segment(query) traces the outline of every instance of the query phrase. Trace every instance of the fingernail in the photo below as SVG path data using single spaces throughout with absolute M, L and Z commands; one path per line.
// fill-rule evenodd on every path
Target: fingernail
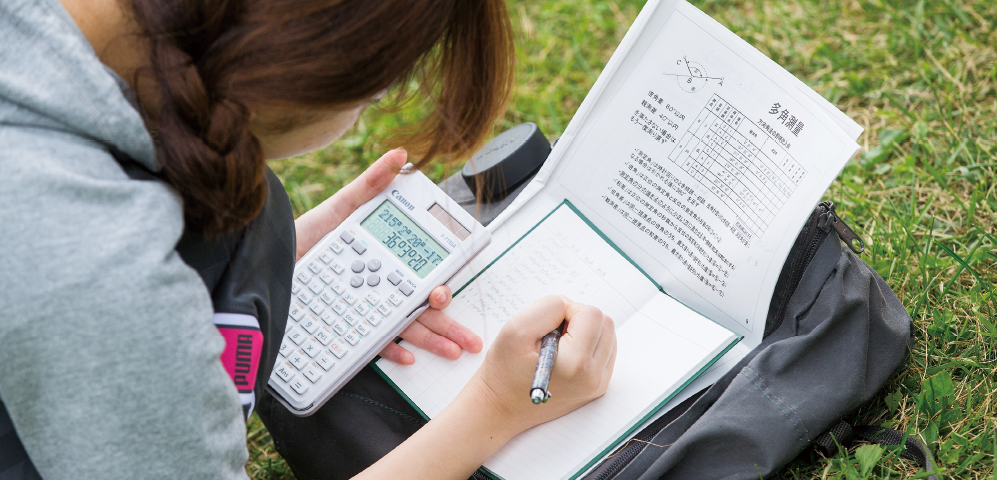
M 441 292 L 437 297 L 437 301 L 440 303 L 442 303 L 446 302 L 447 298 L 447 296 L 445 292 Z

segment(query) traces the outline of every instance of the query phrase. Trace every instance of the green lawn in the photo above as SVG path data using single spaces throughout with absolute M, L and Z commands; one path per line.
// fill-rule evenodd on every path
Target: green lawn
M 853 0 L 701 0 L 695 4 L 818 91 L 867 129 L 859 141 L 862 149 L 826 194 L 849 224 L 867 240 L 868 250 L 862 257 L 882 275 L 901 298 L 916 324 L 916 343 L 906 370 L 853 418 L 860 423 L 888 425 L 921 437 L 930 445 L 949 479 L 997 479 L 997 305 L 993 289 L 997 279 L 997 64 L 997 3 L 992 0 L 877 1 Z M 526 121 L 536 121 L 551 139 L 561 133 L 644 2 L 640 1 L 509 1 L 517 36 L 518 75 L 513 100 L 495 131 Z M 381 142 L 411 113 L 368 110 L 355 129 L 330 148 L 306 156 L 274 163 L 299 215 L 333 193 L 391 146 Z M 918 472 L 913 463 L 900 459 L 895 451 L 857 445 L 829 460 L 807 451 L 787 468 L 780 478 L 911 478 Z M 248 426 L 251 460 L 247 468 L 253 478 L 292 478 L 257 419 Z M 433 163 L 425 172 L 438 181 L 457 167 Z

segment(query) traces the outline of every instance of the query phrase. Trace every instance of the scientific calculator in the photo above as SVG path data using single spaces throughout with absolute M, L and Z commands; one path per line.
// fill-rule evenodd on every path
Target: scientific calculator
M 409 164 L 386 189 L 358 209 L 303 256 L 295 265 L 289 314 L 277 361 L 268 382 L 270 392 L 295 415 L 308 416 L 320 407 L 428 307 L 427 299 L 432 289 L 447 282 L 462 266 L 491 241 L 488 231 L 425 176 Z

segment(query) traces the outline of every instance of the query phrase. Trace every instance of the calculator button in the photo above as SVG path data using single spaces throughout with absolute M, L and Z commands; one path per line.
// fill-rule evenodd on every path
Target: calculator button
M 308 362 L 306 355 L 303 351 L 299 349 L 291 354 L 288 359 L 293 366 L 297 369 L 300 370 L 306 366 Z
M 367 313 L 371 311 L 371 307 L 365 302 L 360 302 L 353 308 L 361 317 L 366 315 Z
M 320 256 L 319 258 L 323 263 L 328 264 L 335 259 L 334 258 L 328 251 L 324 251 Z
M 355 325 L 359 320 L 363 316 L 358 316 L 353 312 L 348 312 L 343 316 L 343 320 L 344 320 L 351 326 Z
M 326 284 L 330 284 L 334 282 L 335 281 L 337 277 L 330 272 L 329 271 L 325 271 L 320 275 L 320 279 Z
M 370 304 L 374 305 L 380 302 L 380 295 L 375 291 L 371 291 L 373 292 L 368 293 L 365 299 Z
M 318 274 L 321 270 L 322 269 L 322 265 L 318 262 L 313 260 L 307 265 L 308 269 L 314 273 L 314 274 Z
M 379 325 L 381 321 L 383 318 L 382 316 L 376 313 L 372 313 L 366 317 L 366 322 L 370 323 L 371 325 L 375 326 Z
M 364 262 L 359 260 L 355 260 L 357 261 L 352 262 L 350 267 L 352 272 L 356 273 L 360 273 L 364 270 L 365 266 Z
M 293 282 L 292 285 L 292 295 L 295 294 L 299 293 L 300 290 L 300 286 L 297 282 Z
M 392 304 L 396 306 L 400 305 L 403 299 L 402 294 L 400 291 L 396 291 L 389 295 L 389 300 Z
M 302 271 L 298 273 L 296 277 L 300 281 L 305 284 L 309 283 L 311 279 L 311 276 L 307 271 L 303 270 Z
M 342 316 L 349 308 L 349 306 L 344 299 L 341 297 L 336 300 L 332 306 L 332 310 L 337 314 Z
M 349 325 L 341 320 L 332 327 L 334 332 L 339 335 L 343 335 L 349 331 Z
M 342 274 L 345 269 L 345 268 L 340 262 L 336 261 L 330 265 L 330 267 L 336 275 Z
M 298 294 L 296 298 L 302 303 L 305 305 L 308 305 L 314 297 L 312 294 L 306 291 L 302 291 L 302 292 Z
M 354 238 L 355 238 L 353 234 L 349 232 L 344 230 L 345 231 L 341 232 L 340 238 L 342 239 L 345 244 L 349 244 L 353 242 Z
M 320 327 L 320 323 L 318 319 L 310 315 L 302 321 L 300 325 L 309 335 L 313 334 Z
M 367 269 L 372 272 L 376 272 L 377 271 L 381 268 L 381 264 L 380 260 L 376 259 L 373 259 L 367 262 Z
M 291 388 L 300 395 L 303 395 L 308 389 L 308 385 L 306 384 L 299 378 L 294 380 L 290 382 Z
M 398 286 L 398 287 L 401 292 L 406 296 L 410 296 L 412 294 L 414 290 L 412 286 L 407 283 L 403 283 Z
M 374 287 L 378 285 L 380 280 L 380 277 L 376 274 L 370 274 L 367 278 L 367 284 L 372 287 Z
M 334 320 L 331 314 L 328 311 L 321 313 L 320 317 L 325 323 L 331 325 Z
M 292 366 L 289 362 L 285 361 L 276 368 L 275 367 L 274 373 L 285 382 L 288 382 L 295 377 L 296 374 Z
M 351 278 L 350 283 L 350 285 L 355 288 L 358 288 L 362 286 L 364 282 L 364 280 L 361 276 L 357 275 L 355 275 Z
M 388 281 L 393 285 L 397 285 L 401 282 L 401 278 L 397 273 L 393 272 L 391 272 L 387 277 Z
M 281 343 L 279 352 L 281 356 L 286 357 L 294 350 L 290 342 L 285 340 Z
M 289 316 L 296 321 L 300 320 L 306 313 L 303 307 L 301 307 L 295 304 L 292 304 L 289 312 Z
M 295 345 L 300 345 L 308 337 L 297 327 L 293 327 L 291 331 L 287 334 L 287 338 L 294 342 Z
M 355 346 L 357 345 L 361 338 L 361 336 L 356 330 L 352 330 L 347 334 L 342 337 L 344 339 L 352 345 Z
M 353 250 L 359 255 L 361 255 L 366 251 L 367 247 L 361 243 L 357 242 L 352 245 Z
M 377 306 L 377 311 L 383 315 L 386 316 L 390 314 L 392 310 L 386 304 L 382 303 Z
M 341 279 L 337 279 L 331 286 L 335 293 L 342 295 L 346 290 L 345 282 Z
M 332 331 L 329 328 L 322 326 L 315 335 L 315 338 L 323 345 L 327 345 L 333 340 L 334 336 Z
M 321 302 L 314 302 L 310 307 L 313 312 L 318 315 L 320 315 L 325 311 L 325 307 L 323 306 Z
M 324 287 L 323 283 L 316 279 L 312 281 L 312 282 L 308 287 L 313 293 L 317 294 L 322 291 Z
M 344 301 L 350 305 L 353 305 L 358 299 L 358 297 L 351 292 L 346 294 L 342 297 Z
M 328 291 L 324 291 L 319 297 L 322 301 L 328 305 L 331 305 L 335 300 L 335 295 Z
M 336 255 L 342 252 L 344 247 L 341 243 L 333 241 L 329 246 L 329 250 L 333 251 Z
M 318 372 L 322 371 L 316 363 L 310 363 L 303 371 L 305 377 L 313 383 L 317 383 L 321 378 L 322 374 Z
M 372 332 L 371 328 L 366 322 L 362 322 L 356 326 L 355 329 L 357 332 L 364 336 L 369 336 Z
M 316 360 L 315 362 L 326 371 L 330 370 L 335 364 L 332 356 L 327 352 L 323 352 Z
M 309 338 L 304 347 L 303 348 L 306 354 L 310 357 L 314 358 L 320 353 L 322 349 L 322 345 L 314 338 Z
M 333 341 L 329 348 L 329 349 L 336 357 L 341 359 L 348 352 L 345 341 L 341 338 Z

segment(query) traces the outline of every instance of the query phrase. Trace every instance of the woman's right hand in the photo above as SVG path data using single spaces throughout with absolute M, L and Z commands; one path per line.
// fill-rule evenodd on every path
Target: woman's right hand
M 616 338 L 613 321 L 594 307 L 573 302 L 563 297 L 549 296 L 538 300 L 506 323 L 489 349 L 484 362 L 472 379 L 449 406 L 404 442 L 362 473 L 358 478 L 464 479 L 470 476 L 473 471 L 514 436 L 531 427 L 552 420 L 576 409 L 605 393 L 615 364 Z M 530 389 L 539 353 L 541 339 L 566 320 L 567 324 L 561 340 L 549 388 L 553 392 L 548 402 L 535 405 L 530 398 Z
M 494 406 L 496 413 L 518 431 L 555 419 L 580 407 L 605 393 L 613 371 L 616 355 L 616 338 L 613 320 L 595 307 L 575 302 L 560 296 L 548 296 L 540 299 L 508 321 L 488 351 L 484 362 L 469 385 Z M 530 388 L 539 355 L 541 339 L 559 326 L 563 319 L 567 321 L 564 333 L 561 339 L 549 388 L 552 393 L 549 402 L 534 405 L 530 398 Z

